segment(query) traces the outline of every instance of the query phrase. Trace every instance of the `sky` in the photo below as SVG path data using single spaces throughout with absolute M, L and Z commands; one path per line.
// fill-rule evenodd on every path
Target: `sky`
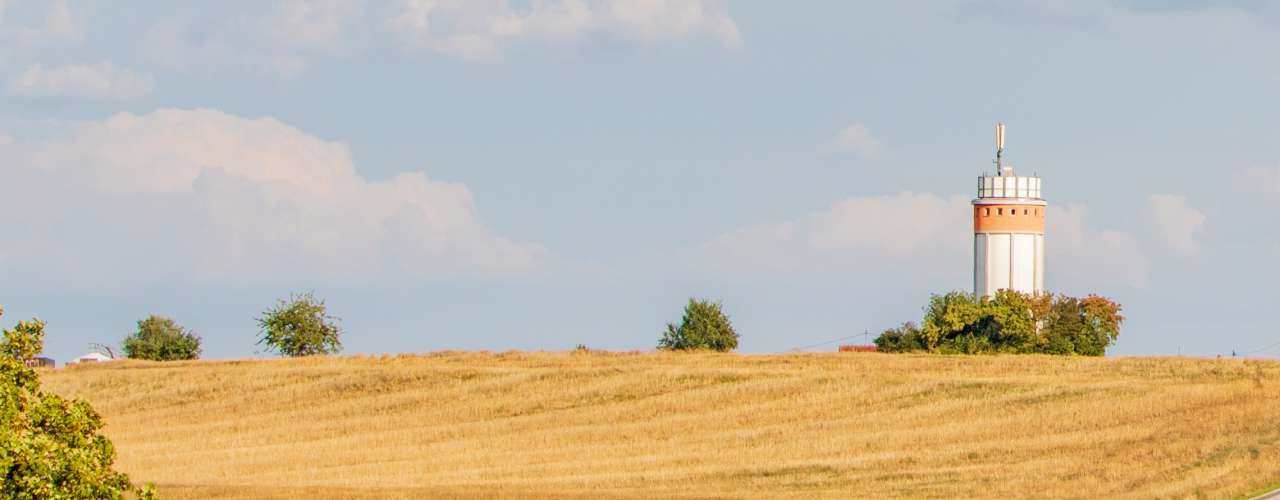
M 977 176 L 992 170 L 994 123 L 1008 124 L 1006 158 L 1020 173 L 1042 175 L 1047 210 L 1046 285 L 1052 292 L 1107 295 L 1123 304 L 1126 323 L 1110 355 L 1280 356 L 1280 288 L 1280 58 L 1280 7 L 1266 1 L 964 0 L 897 2 L 718 0 L 469 0 L 146 2 L 0 0 L 0 325 L 37 316 L 48 323 L 47 353 L 62 361 L 82 354 L 95 342 L 116 345 L 148 314 L 168 315 L 203 337 L 205 358 L 264 357 L 255 317 L 289 293 L 314 291 L 342 321 L 346 353 L 483 350 L 653 349 L 666 322 L 677 321 L 689 296 L 722 300 L 748 353 L 826 350 L 918 317 L 930 293 L 972 289 L 971 201 Z

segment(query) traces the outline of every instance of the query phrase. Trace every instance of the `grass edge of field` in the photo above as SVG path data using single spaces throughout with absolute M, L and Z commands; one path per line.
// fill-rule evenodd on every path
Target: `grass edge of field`
M 1280 479 L 1276 479 L 1269 483 L 1265 486 L 1251 490 L 1237 497 L 1239 500 L 1251 500 L 1263 497 L 1272 493 L 1280 493 Z

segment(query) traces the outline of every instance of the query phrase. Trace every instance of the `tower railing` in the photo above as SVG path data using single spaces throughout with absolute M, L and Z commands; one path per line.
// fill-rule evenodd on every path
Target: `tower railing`
M 978 180 L 977 198 L 1009 198 L 1042 200 L 1041 181 L 1040 177 L 1010 176 L 980 176 Z

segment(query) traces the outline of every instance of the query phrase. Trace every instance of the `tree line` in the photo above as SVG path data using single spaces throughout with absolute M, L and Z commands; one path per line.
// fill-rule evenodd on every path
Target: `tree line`
M 909 321 L 884 331 L 874 341 L 879 352 L 932 352 L 948 354 L 1012 353 L 1101 356 L 1117 339 L 1124 320 L 1119 303 L 1094 294 L 1080 298 L 1059 294 L 1029 294 L 1002 289 L 988 298 L 961 291 L 932 295 L 919 324 Z M 309 293 L 292 294 L 255 318 L 259 327 L 258 346 L 287 357 L 333 354 L 342 352 L 341 329 L 336 318 L 328 314 L 324 301 Z M 657 349 L 673 351 L 700 350 L 723 352 L 737 350 L 739 338 L 721 302 L 690 297 L 679 323 L 668 323 L 658 339 Z M 122 346 L 127 358 L 163 361 L 198 359 L 201 351 L 201 337 L 168 318 L 154 315 L 138 321 L 136 330 L 124 339 Z
M 307 292 L 282 299 L 255 319 L 259 327 L 258 345 L 264 346 L 267 351 L 290 357 L 332 354 L 340 353 L 342 349 L 342 331 L 337 318 L 328 314 L 324 301 Z M 668 323 L 658 343 L 660 350 L 704 350 L 725 352 L 737 349 L 739 337 L 719 301 L 691 298 L 686 306 L 680 324 Z M 202 339 L 193 331 L 180 325 L 173 319 L 156 314 L 138 321 L 136 329 L 125 337 L 120 345 L 126 358 L 156 361 L 175 361 L 200 359 Z
M 1117 340 L 1124 318 L 1119 304 L 1105 297 L 1091 295 L 1081 298 L 1058 294 L 1028 294 L 1007 290 L 1000 290 L 990 297 L 978 297 L 968 292 L 954 292 L 932 296 L 925 308 L 922 323 L 907 322 L 898 327 L 885 330 L 875 341 L 878 350 L 885 352 L 931 352 L 961 354 L 1000 353 L 1036 353 L 1062 355 L 1103 356 L 1107 348 Z

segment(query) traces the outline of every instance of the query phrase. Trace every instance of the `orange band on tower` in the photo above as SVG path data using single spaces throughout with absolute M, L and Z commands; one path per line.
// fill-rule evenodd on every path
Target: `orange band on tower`
M 1003 232 L 1044 233 L 1044 206 L 1028 205 L 994 205 L 983 204 L 974 206 L 974 232 Z

